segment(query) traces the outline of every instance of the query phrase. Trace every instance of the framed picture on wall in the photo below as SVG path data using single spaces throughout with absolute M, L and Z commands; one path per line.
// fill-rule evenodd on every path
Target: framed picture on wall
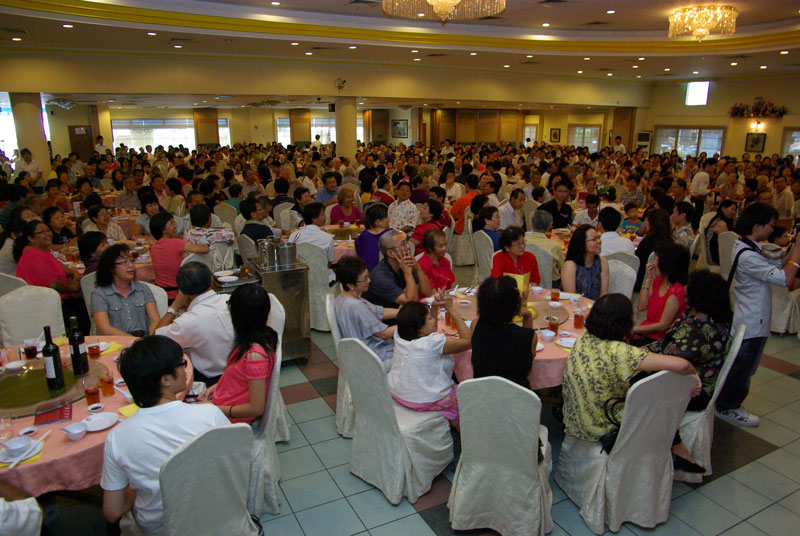
M 408 138 L 408 120 L 391 120 L 391 136 L 394 138 Z
M 766 133 L 748 133 L 746 136 L 745 152 L 750 152 L 759 153 L 764 151 L 766 137 Z
M 561 129 L 559 128 L 551 128 L 550 131 L 550 142 L 553 143 L 560 143 L 560 133 Z

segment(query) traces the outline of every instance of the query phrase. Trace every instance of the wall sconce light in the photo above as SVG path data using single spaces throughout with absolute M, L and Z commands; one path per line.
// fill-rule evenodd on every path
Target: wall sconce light
M 759 131 L 763 130 L 764 126 L 763 122 L 757 121 L 753 121 L 750 126 L 752 131 Z

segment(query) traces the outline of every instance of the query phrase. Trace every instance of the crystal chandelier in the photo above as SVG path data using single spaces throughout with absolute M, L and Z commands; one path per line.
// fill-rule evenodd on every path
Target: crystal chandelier
M 710 35 L 722 35 L 729 36 L 735 33 L 736 20 L 739 12 L 734 6 L 718 5 L 708 5 L 704 6 L 695 6 L 678 9 L 669 16 L 669 38 L 692 36 L 701 41 Z
M 506 0 L 382 0 L 382 7 L 384 14 L 394 17 L 416 20 L 434 20 L 442 23 L 474 20 L 499 14 L 506 9 Z

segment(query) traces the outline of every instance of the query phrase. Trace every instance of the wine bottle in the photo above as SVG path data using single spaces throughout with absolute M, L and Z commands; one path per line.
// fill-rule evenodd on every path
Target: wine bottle
M 60 353 L 58 346 L 54 344 L 51 334 L 50 326 L 44 326 L 45 344 L 42 350 L 43 359 L 45 367 L 45 372 L 48 389 L 57 392 L 63 390 L 65 386 L 65 382 L 62 367 Z
M 88 373 L 89 369 L 87 347 L 84 336 L 79 329 L 77 319 L 74 315 L 70 319 L 70 330 L 68 336 L 72 365 L 74 374 L 77 375 Z

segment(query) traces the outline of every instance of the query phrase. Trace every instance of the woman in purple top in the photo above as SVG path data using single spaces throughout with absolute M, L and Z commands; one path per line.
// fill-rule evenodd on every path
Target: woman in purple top
M 380 238 L 388 229 L 388 209 L 386 205 L 382 203 L 378 203 L 369 207 L 366 211 L 365 218 L 365 230 L 355 240 L 356 255 L 365 261 L 368 271 L 371 271 L 379 261 L 379 248 L 378 243 Z

